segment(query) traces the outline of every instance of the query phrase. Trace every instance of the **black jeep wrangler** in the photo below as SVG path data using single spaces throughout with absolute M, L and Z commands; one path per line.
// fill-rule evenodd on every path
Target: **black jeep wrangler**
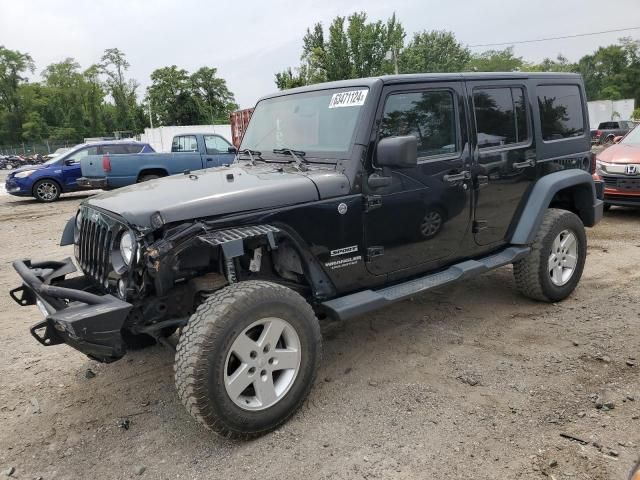
M 347 319 L 436 287 L 513 263 L 516 285 L 525 296 L 550 303 L 566 298 L 580 282 L 587 246 L 584 226 L 594 226 L 602 216 L 602 187 L 593 183 L 587 108 L 582 79 L 574 74 L 475 74 L 407 75 L 344 81 L 280 92 L 259 100 L 233 165 L 177 175 L 107 193 L 86 200 L 64 230 L 61 245 L 75 245 L 75 261 L 84 275 L 77 276 L 73 260 L 13 263 L 24 283 L 10 293 L 20 305 L 37 305 L 46 319 L 30 328 L 34 337 L 45 346 L 65 343 L 101 362 L 120 359 L 128 349 L 158 342 L 173 347 L 170 335 L 179 330 L 175 360 L 175 379 L 179 396 L 190 413 L 205 426 L 223 435 L 247 438 L 275 429 L 295 412 L 311 389 L 321 356 L 320 319 Z

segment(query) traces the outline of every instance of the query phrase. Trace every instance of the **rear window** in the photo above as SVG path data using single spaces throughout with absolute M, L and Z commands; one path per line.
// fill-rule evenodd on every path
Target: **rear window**
M 620 128 L 618 122 L 601 122 L 598 128 L 601 129 L 616 129 Z
M 174 137 L 172 145 L 172 152 L 193 152 L 198 151 L 197 141 L 196 136 L 192 135 L 186 135 L 182 136 L 178 136 Z
M 528 134 L 524 90 L 519 87 L 507 87 L 505 88 L 482 88 L 474 89 L 474 111 L 477 127 L 478 144 L 480 148 L 490 148 L 522 143 L 528 140 Z
M 544 85 L 537 88 L 538 101 L 540 114 L 542 137 L 544 141 L 551 141 L 584 136 L 584 119 L 582 99 L 579 87 L 575 85 Z

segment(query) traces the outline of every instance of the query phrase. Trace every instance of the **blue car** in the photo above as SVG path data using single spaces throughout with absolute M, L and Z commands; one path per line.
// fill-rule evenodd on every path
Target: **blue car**
M 67 152 L 40 165 L 26 166 L 15 170 L 6 177 L 5 188 L 8 193 L 16 196 L 27 197 L 31 196 L 42 202 L 52 202 L 57 200 L 62 193 L 72 192 L 84 189 L 76 181 L 81 175 L 81 160 L 89 155 L 147 153 L 154 152 L 153 148 L 147 143 L 125 140 L 112 141 L 114 140 L 78 145 Z

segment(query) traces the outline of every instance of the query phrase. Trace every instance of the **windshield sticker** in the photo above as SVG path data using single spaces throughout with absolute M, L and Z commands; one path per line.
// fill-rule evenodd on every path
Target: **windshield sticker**
M 364 104 L 368 91 L 367 89 L 361 89 L 363 90 L 358 90 L 342 92 L 333 94 L 329 104 L 329 108 L 349 107 L 354 106 L 360 106 Z

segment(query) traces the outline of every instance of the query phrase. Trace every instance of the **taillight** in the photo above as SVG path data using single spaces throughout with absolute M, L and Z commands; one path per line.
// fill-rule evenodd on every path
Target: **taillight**
M 110 172 L 111 170 L 111 165 L 110 160 L 108 155 L 104 155 L 102 160 L 102 164 L 104 172 Z
M 601 136 L 603 132 L 599 130 L 597 130 L 596 133 L 596 137 L 600 137 Z

